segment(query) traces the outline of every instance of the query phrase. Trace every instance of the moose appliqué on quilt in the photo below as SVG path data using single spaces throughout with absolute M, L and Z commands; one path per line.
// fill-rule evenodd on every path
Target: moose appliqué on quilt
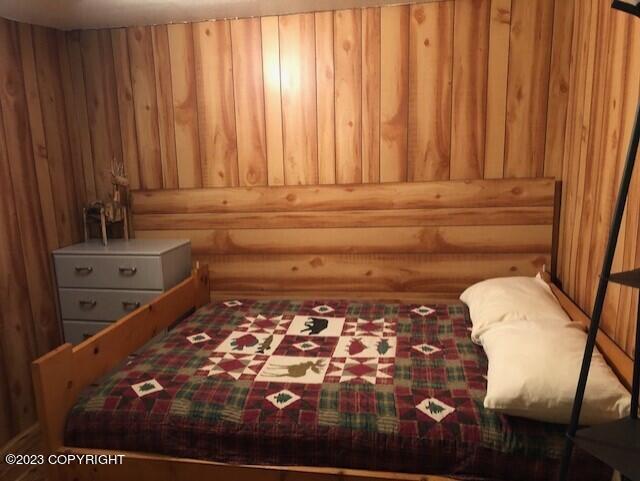
M 149 452 L 238 463 L 323 465 L 414 472 L 440 472 L 443 466 L 454 466 L 454 472 L 495 473 L 504 468 L 515 479 L 526 479 L 527 474 L 536 473 L 536 481 L 549 479 L 549 459 L 556 459 L 563 442 L 562 426 L 554 431 L 550 442 L 548 425 L 506 418 L 483 408 L 487 363 L 482 348 L 471 343 L 468 320 L 461 304 L 393 304 L 338 301 L 261 301 L 241 299 L 207 305 L 82 394 L 68 417 L 65 442 L 77 446 Z M 531 461 L 514 475 L 513 455 L 528 456 Z

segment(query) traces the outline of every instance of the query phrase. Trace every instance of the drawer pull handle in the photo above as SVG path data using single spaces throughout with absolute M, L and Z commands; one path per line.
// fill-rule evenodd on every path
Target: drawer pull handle
M 80 300 L 79 303 L 80 307 L 88 309 L 92 309 L 97 305 L 97 301 L 95 300 Z
M 140 307 L 141 303 L 139 301 L 135 302 L 129 301 L 123 301 L 122 303 L 123 309 L 127 310 L 128 311 L 132 311 Z
M 86 275 L 87 275 L 93 272 L 93 267 L 89 266 L 88 267 L 82 266 L 76 266 L 75 268 L 75 272 L 79 274 Z
M 137 272 L 137 267 L 122 267 L 122 266 L 118 268 L 120 273 L 123 275 L 130 276 L 132 276 L 136 274 Z

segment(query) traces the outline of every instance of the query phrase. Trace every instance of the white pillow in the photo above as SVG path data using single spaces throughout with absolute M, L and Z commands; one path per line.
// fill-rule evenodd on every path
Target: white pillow
M 535 277 L 515 277 L 490 279 L 475 284 L 465 290 L 459 298 L 468 306 L 473 327 L 471 334 L 472 340 L 477 343 L 481 343 L 480 338 L 493 325 L 507 321 L 520 320 L 527 320 L 537 324 L 542 324 L 552 327 L 560 327 L 573 324 L 571 320 L 559 304 L 547 283 L 539 275 Z
M 498 325 L 483 334 L 481 339 L 489 361 L 487 391 L 483 406 L 504 413 L 554 423 L 569 423 L 586 341 L 586 334 L 582 331 L 568 327 L 553 327 L 534 325 L 526 321 L 515 321 Z M 629 414 L 630 406 L 630 396 L 611 370 L 602 356 L 596 349 L 593 355 L 580 420 L 581 424 L 590 425 L 619 419 Z

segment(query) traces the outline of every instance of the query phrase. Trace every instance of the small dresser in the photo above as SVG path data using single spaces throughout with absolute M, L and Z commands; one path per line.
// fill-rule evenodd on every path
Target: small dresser
M 134 239 L 127 241 L 119 239 L 111 239 L 106 247 L 99 241 L 90 241 L 55 250 L 53 254 L 65 340 L 73 344 L 81 342 L 130 312 L 149 302 L 164 291 L 174 286 L 189 276 L 191 269 L 191 245 L 189 240 L 145 239 Z

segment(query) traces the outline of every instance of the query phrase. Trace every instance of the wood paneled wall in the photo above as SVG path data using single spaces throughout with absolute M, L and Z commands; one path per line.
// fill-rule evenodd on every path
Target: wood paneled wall
M 567 125 L 563 150 L 564 162 L 562 177 L 564 187 L 558 274 L 564 289 L 587 313 L 591 312 L 621 173 L 626 154 L 640 89 L 640 22 L 626 14 L 611 10 L 608 0 L 575 1 L 575 27 L 572 38 Z M 633 348 L 638 297 L 632 289 L 611 284 L 607 295 L 603 319 L 603 330 L 631 355 Z M 640 169 L 636 168 L 613 268 L 615 272 L 640 266 L 639 218 L 640 214 Z
M 58 49 L 67 40 L 64 32 L 12 22 L 0 18 L 0 376 L 0 444 L 35 422 L 35 409 L 32 398 L 30 362 L 57 345 L 60 341 L 49 252 L 55 248 L 78 240 L 80 232 L 79 205 L 84 199 L 84 181 L 75 139 L 77 122 L 64 100 L 74 98 L 69 77 L 70 63 L 66 49 Z
M 81 152 L 84 163 L 87 195 L 105 197 L 109 187 L 105 174 L 113 158 L 124 163 L 134 188 L 148 189 L 315 184 L 346 184 L 487 178 L 560 176 L 566 100 L 566 51 L 573 19 L 566 0 L 445 0 L 421 4 L 271 17 L 68 33 L 64 46 L 70 59 Z M 554 53 L 559 65 L 550 66 Z
M 412 182 L 340 186 L 278 186 L 141 191 L 134 192 L 134 222 L 137 236 L 151 238 L 190 238 L 195 259 L 208 263 L 213 298 L 267 297 L 399 299 L 419 302 L 456 299 L 470 284 L 492 277 L 516 275 L 535 275 L 545 265 L 550 266 L 556 189 L 554 179 L 495 179 L 483 180 Z

